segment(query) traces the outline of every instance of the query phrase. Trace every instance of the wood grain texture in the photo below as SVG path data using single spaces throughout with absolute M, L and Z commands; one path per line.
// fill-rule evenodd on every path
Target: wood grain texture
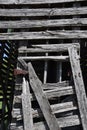
M 71 112 L 72 111 L 77 110 L 77 106 L 75 106 L 74 107 L 73 102 L 65 102 L 67 103 L 62 103 L 51 105 L 52 112 L 55 114 L 59 114 L 63 113 L 63 114 L 67 112 Z M 14 109 L 13 113 L 12 114 L 13 118 L 17 118 L 17 119 L 21 118 L 21 121 L 23 117 L 22 116 L 22 110 L 20 109 Z M 33 118 L 36 118 L 43 117 L 43 115 L 40 109 L 32 109 L 32 114 Z
M 27 28 L 25 29 L 30 28 L 28 29 L 33 28 L 41 28 L 56 27 L 62 27 L 67 26 L 65 27 L 70 26 L 70 27 L 73 26 L 71 27 L 76 26 L 77 27 L 82 26 L 80 27 L 85 26 L 87 26 L 87 18 L 79 18 L 77 19 L 66 19 L 52 20 L 21 20 L 17 21 L 19 20 L 13 21 L 0 21 L 0 28 L 14 28 L 12 29 L 17 28 Z
M 34 9 L 0 9 L 0 16 L 9 17 L 38 17 L 38 16 L 40 17 L 43 16 L 41 17 L 46 16 L 44 17 L 48 16 L 46 17 L 51 16 L 49 17 L 53 16 L 57 16 L 72 15 L 83 15 L 87 14 L 87 7 L 80 7 L 78 8 L 62 8 L 64 9 L 60 8 L 61 9 L 56 8 L 46 9 L 48 8 Z
M 58 0 L 53 0 L 55 1 L 51 0 L 43 0 L 45 1 L 41 0 L 32 0 L 34 1 L 30 0 L 19 0 L 21 1 L 17 0 L 0 0 L 0 4 L 3 5 L 3 4 L 6 5 L 11 5 L 9 4 L 13 5 L 11 4 L 15 5 L 13 4 L 21 5 L 30 4 L 28 5 L 36 4 L 34 5 L 39 4 L 52 4 L 61 3 L 72 2 L 76 2 L 85 1 L 87 0 L 60 0 L 62 1 Z
M 68 43 L 70 44 L 52 44 L 48 45 L 50 44 L 46 45 L 48 44 L 39 45 L 41 44 L 37 45 L 31 45 L 31 47 L 27 48 L 23 48 L 23 47 L 18 49 L 19 53 L 36 53 L 49 52 L 63 52 L 68 51 L 68 49 L 71 45 L 72 47 L 72 43 Z M 79 43 L 73 43 L 73 46 L 77 46 L 76 47 L 79 51 L 80 47 Z
M 81 71 L 80 64 L 76 48 L 72 47 L 70 48 L 69 49 L 69 53 L 71 65 L 73 76 L 75 87 L 76 94 L 79 108 L 80 114 L 80 115 L 82 122 L 83 130 L 87 130 L 87 100 L 86 96 L 85 89 L 84 85 Z
M 45 119 L 50 130 L 54 130 L 52 129 L 57 130 L 61 130 L 59 127 L 58 122 L 57 124 L 57 120 L 55 116 L 52 112 L 50 105 L 42 89 L 41 84 L 40 82 L 39 84 L 39 81 L 37 77 L 31 64 L 32 63 L 28 63 L 29 75 L 30 84 L 33 90 L 37 100 L 42 111 Z
M 87 32 L 85 29 L 84 31 L 80 30 L 73 30 L 71 31 L 48 31 L 34 32 L 21 32 L 7 33 L 0 33 L 0 40 L 37 40 L 42 39 L 40 40 L 45 39 L 80 39 L 87 38 Z
M 22 96 L 22 104 L 23 110 L 22 108 L 23 112 L 23 118 L 24 126 L 24 130 L 33 130 L 33 123 L 32 110 L 31 102 L 30 95 L 29 85 L 27 81 L 26 82 L 24 77 L 23 79 L 23 83 L 22 87 L 23 91 Z
M 57 119 L 58 122 L 60 127 L 62 128 L 72 126 L 77 126 L 81 124 L 78 116 L 77 115 L 73 115 L 73 116 L 64 117 L 60 118 Z M 48 130 L 47 126 L 45 122 L 38 122 L 40 123 L 35 123 L 34 128 L 34 130 Z M 11 124 L 15 127 L 12 127 L 16 130 L 18 129 L 19 130 L 23 130 L 23 126 L 18 127 L 14 124 L 16 123 Z M 11 130 L 13 130 L 12 128 Z

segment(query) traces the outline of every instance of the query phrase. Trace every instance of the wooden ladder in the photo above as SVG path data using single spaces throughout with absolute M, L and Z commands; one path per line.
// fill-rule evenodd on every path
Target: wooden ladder
M 67 55 L 67 60 L 70 62 L 71 66 L 74 84 L 69 83 L 71 82 L 65 83 L 64 82 L 58 83 L 49 83 L 43 84 L 39 79 L 31 63 L 28 63 L 28 66 L 26 65 L 28 67 L 29 77 L 29 82 L 24 78 L 23 77 L 22 90 L 22 95 L 20 99 L 22 103 L 22 108 L 13 113 L 13 114 L 16 118 L 17 113 L 23 122 L 18 127 L 17 123 L 15 126 L 13 122 L 14 127 L 11 127 L 11 130 L 15 129 L 22 130 L 30 130 L 28 129 L 37 130 L 51 130 L 55 129 L 56 130 L 60 130 L 61 128 L 65 128 L 78 127 L 80 128 L 81 127 L 85 130 L 87 129 L 87 102 L 86 97 L 83 80 L 81 72 L 79 58 L 80 58 L 78 54 L 77 44 L 75 45 L 70 45 L 66 44 L 65 47 L 61 44 L 62 45 L 58 44 L 55 50 L 60 50 L 63 52 L 67 51 L 69 55 L 68 57 Z M 56 60 L 64 60 L 66 56 L 63 57 L 63 59 L 59 56 L 56 56 Z M 67 96 L 69 100 L 70 101 L 64 100 L 66 101 L 61 100 L 66 98 Z M 43 48 L 45 49 L 46 47 L 46 50 L 48 46 L 50 47 L 51 45 L 47 45 Z M 51 60 L 54 60 L 54 56 L 55 57 L 54 55 Z M 24 58 L 25 59 L 26 59 L 26 55 Z M 23 57 L 22 56 L 22 60 L 23 62 Z M 60 101 L 58 100 L 60 97 Z M 39 60 L 41 57 L 40 55 Z M 23 115 L 23 119 L 22 117 Z

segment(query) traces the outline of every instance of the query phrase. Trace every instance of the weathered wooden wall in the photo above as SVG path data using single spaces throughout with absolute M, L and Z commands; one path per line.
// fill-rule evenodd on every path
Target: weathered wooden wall
M 8 128 L 5 127 L 7 127 L 9 122 L 10 122 L 11 118 L 11 113 L 13 101 L 14 89 L 14 84 L 15 86 L 14 81 L 15 83 L 14 78 L 14 68 L 16 67 L 17 57 L 17 48 L 15 44 L 7 42 L 4 42 L 0 41 L 0 128 L 1 130 L 4 129 L 4 130 Z

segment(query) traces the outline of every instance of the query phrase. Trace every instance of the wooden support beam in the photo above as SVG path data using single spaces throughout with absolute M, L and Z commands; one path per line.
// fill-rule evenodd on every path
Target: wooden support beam
M 78 103 L 78 105 L 80 113 L 81 120 L 82 122 L 83 130 L 87 130 L 87 100 L 86 96 L 85 89 L 84 85 L 81 71 L 80 64 L 77 52 L 77 49 L 73 47 L 69 48 L 69 53 L 71 66 L 72 70 L 73 76 L 75 87 L 76 94 Z
M 32 63 L 28 63 L 29 74 L 29 78 L 30 84 L 33 90 L 37 100 L 43 113 L 45 119 L 50 130 L 54 130 L 52 129 L 57 130 L 61 130 L 59 127 L 57 120 L 55 116 L 52 112 L 50 105 L 42 89 L 41 84 L 40 82 L 39 84 L 39 81 L 31 64 Z
M 32 111 L 31 104 L 30 93 L 28 81 L 25 81 L 25 78 L 23 78 L 22 91 L 23 89 L 22 98 L 22 106 L 23 110 L 22 108 L 23 112 L 23 118 L 24 120 L 23 119 L 24 125 L 24 130 L 33 130 L 33 122 Z

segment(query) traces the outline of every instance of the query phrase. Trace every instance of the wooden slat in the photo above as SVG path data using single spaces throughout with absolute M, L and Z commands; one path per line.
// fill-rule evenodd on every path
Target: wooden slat
M 52 112 L 50 105 L 42 89 L 41 84 L 40 82 L 39 84 L 39 80 L 38 80 L 36 75 L 31 64 L 32 63 L 28 63 L 29 75 L 30 84 L 33 90 L 39 104 L 44 116 L 49 128 L 51 129 L 49 130 L 54 130 L 52 129 L 57 130 L 62 130 L 60 129 L 55 116 Z
M 24 121 L 23 119 L 24 123 L 24 130 L 33 130 L 33 120 L 32 113 L 31 102 L 30 95 L 29 86 L 27 80 L 26 82 L 24 77 L 23 79 L 23 83 L 22 87 L 23 91 L 22 96 L 22 101 L 23 113 L 23 117 Z
M 73 102 L 65 102 L 67 103 L 62 103 L 51 105 L 52 112 L 55 114 L 63 113 L 64 115 L 64 112 L 70 112 L 76 110 L 77 110 L 77 106 L 75 106 L 74 107 Z M 15 118 L 20 119 L 18 118 L 22 119 L 23 117 L 22 118 L 22 113 L 21 109 L 14 109 L 12 113 L 12 117 Z M 43 117 L 43 115 L 40 109 L 35 109 L 37 110 L 33 109 L 32 110 L 32 114 L 33 118 L 37 118 L 41 117 L 39 118 Z
M 72 126 L 76 126 L 80 124 L 79 117 L 76 115 L 72 116 L 71 116 L 60 118 L 58 120 L 59 126 L 62 128 Z M 47 124 L 46 126 L 45 122 L 41 122 L 39 123 L 35 123 L 35 124 L 34 127 L 35 125 L 35 130 L 47 130 Z
M 3 5 L 3 4 L 6 5 L 11 5 L 9 4 L 13 5 L 11 4 L 15 5 L 14 4 L 18 5 L 22 5 L 29 4 L 29 5 L 36 4 L 34 5 L 39 4 L 50 4 L 63 3 L 70 2 L 74 2 L 87 1 L 85 0 L 60 0 L 62 1 L 58 0 L 53 0 L 55 1 L 51 0 L 43 0 L 45 1 L 41 0 L 32 0 L 34 1 L 30 0 L 19 0 L 21 1 L 15 0 L 0 0 L 0 4 Z
M 40 45 L 31 45 L 31 47 L 27 48 L 23 48 L 23 47 L 18 49 L 19 51 L 19 53 L 37 53 L 41 52 L 39 53 L 46 52 L 63 52 L 68 51 L 68 49 L 71 45 L 72 47 L 72 43 L 68 43 L 70 44 L 54 44 L 46 45 L 48 44 Z M 73 43 L 73 46 L 77 46 L 76 47 L 79 51 L 80 48 L 79 43 Z
M 72 86 L 69 86 L 65 87 L 55 88 L 50 90 L 44 91 L 45 94 L 47 99 L 52 99 L 56 97 L 66 96 L 75 94 L 74 90 Z M 21 96 L 14 96 L 14 99 L 16 103 L 21 103 Z M 35 101 L 36 99 L 34 94 L 31 94 L 30 97 L 32 101 Z
M 62 103 L 51 105 L 52 112 L 55 114 L 63 113 L 64 115 L 64 112 L 68 112 L 72 111 L 77 110 L 77 107 L 75 106 L 73 106 L 73 102 L 65 102 L 67 103 Z M 36 109 L 38 110 L 33 110 L 33 117 L 38 117 L 36 118 L 40 117 L 43 117 L 42 113 L 40 109 Z
M 63 61 L 67 61 L 69 58 L 69 56 L 25 56 L 23 57 L 18 57 L 18 59 L 22 59 L 26 61 L 40 60 L 50 60 Z
M 59 124 L 61 128 L 72 126 L 76 126 L 80 125 L 80 121 L 78 116 L 76 115 L 72 115 L 74 116 L 70 116 L 61 118 L 58 119 Z M 48 128 L 45 122 L 38 122 L 40 123 L 35 123 L 34 128 L 34 130 L 48 130 Z M 18 127 L 18 125 L 17 127 L 15 123 L 10 124 L 12 125 L 15 130 L 20 129 L 18 130 L 23 130 L 23 126 Z M 12 128 L 11 130 L 13 130 Z
M 82 122 L 83 130 L 87 130 L 87 101 L 84 85 L 82 75 L 80 66 L 79 59 L 78 57 L 76 48 L 72 47 L 73 48 L 69 48 L 69 53 L 71 65 L 73 75 L 75 86 L 75 87 L 77 98 L 79 109 Z
M 75 26 L 79 26 L 77 27 L 82 26 L 87 26 L 87 18 L 80 18 L 76 19 L 66 19 L 52 20 L 27 20 L 13 21 L 1 21 L 0 24 L 0 28 L 3 28 L 1 29 L 6 28 L 41 28 L 54 27 L 58 27 L 71 26 L 69 27 L 73 26 L 71 27 Z
M 83 15 L 87 14 L 87 7 L 80 7 L 78 8 L 62 8 L 64 9 L 60 8 L 62 9 L 55 8 L 47 9 L 48 8 L 36 9 L 0 9 L 0 16 L 9 17 L 31 17 L 46 16 L 58 16 L 71 15 L 69 16 L 74 15 Z
M 79 31 L 72 30 L 74 31 L 49 31 L 35 32 L 21 32 L 7 33 L 0 33 L 0 40 L 35 40 L 42 39 L 40 40 L 45 39 L 80 39 L 87 38 L 87 31 L 86 30 L 82 31 L 78 30 Z

